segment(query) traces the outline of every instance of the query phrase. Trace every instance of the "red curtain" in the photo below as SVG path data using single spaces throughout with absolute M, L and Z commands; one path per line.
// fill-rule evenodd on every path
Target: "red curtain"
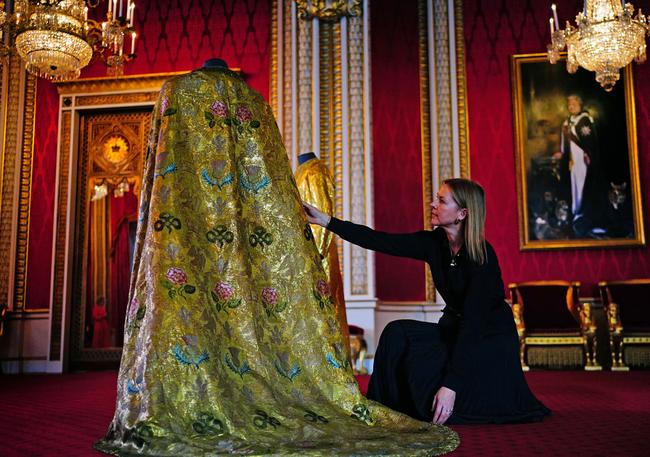
M 121 197 L 110 196 L 111 201 L 110 207 L 111 242 L 110 265 L 110 294 L 109 318 L 110 326 L 115 335 L 115 345 L 121 347 L 123 343 L 123 330 L 128 300 L 130 274 L 129 235 L 129 222 L 135 220 L 138 204 L 136 196 L 131 192 L 127 192 Z

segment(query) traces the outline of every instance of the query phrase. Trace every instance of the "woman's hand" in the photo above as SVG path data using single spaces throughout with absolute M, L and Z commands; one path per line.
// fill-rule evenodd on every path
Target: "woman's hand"
M 444 424 L 452 414 L 456 395 L 455 391 L 443 386 L 439 389 L 434 398 L 432 406 L 433 418 L 432 422 L 436 424 Z
M 306 214 L 307 218 L 310 223 L 319 225 L 323 227 L 327 227 L 332 217 L 322 212 L 315 207 L 303 201 L 303 207 Z

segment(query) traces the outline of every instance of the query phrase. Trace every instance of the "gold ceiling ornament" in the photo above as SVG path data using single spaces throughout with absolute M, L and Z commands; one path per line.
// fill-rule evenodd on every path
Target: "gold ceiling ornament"
M 646 50 L 645 35 L 649 32 L 648 21 L 639 8 L 637 16 L 633 18 L 634 10 L 633 5 L 622 0 L 586 0 L 583 11 L 576 16 L 576 28 L 566 22 L 566 29 L 560 29 L 555 4 L 552 5 L 552 16 L 549 20 L 552 41 L 547 48 L 549 61 L 556 64 L 562 50 L 567 49 L 567 71 L 574 74 L 579 66 L 596 73 L 596 79 L 606 91 L 611 91 L 619 77 L 619 70 L 629 64 L 633 59 L 640 63 L 646 61 Z
M 56 81 L 65 81 L 78 78 L 82 68 L 89 64 L 94 52 L 108 65 L 108 74 L 112 76 L 123 74 L 123 64 L 135 57 L 135 43 L 136 33 L 133 27 L 135 4 L 132 0 L 107 0 L 107 20 L 101 23 L 88 18 L 88 10 L 97 6 L 101 0 L 16 0 L 8 10 L 4 3 L 0 3 L 0 37 L 2 41 L 0 48 L 0 55 L 5 56 L 13 51 L 13 45 L 19 56 L 25 61 L 27 70 L 34 75 Z M 124 53 L 125 49 L 129 50 L 130 43 L 130 53 Z
M 304 20 L 317 19 L 324 21 L 336 21 L 345 16 L 356 17 L 361 16 L 362 9 L 361 4 L 361 0 L 295 0 L 297 7 L 298 17 Z

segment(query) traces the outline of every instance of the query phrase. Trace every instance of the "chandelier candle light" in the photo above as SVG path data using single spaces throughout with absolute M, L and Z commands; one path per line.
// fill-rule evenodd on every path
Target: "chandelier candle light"
M 25 61 L 27 70 L 37 76 L 57 81 L 76 79 L 95 53 L 107 64 L 109 76 L 123 75 L 124 64 L 135 57 L 136 33 L 134 27 L 135 3 L 131 0 L 107 0 L 107 20 L 101 23 L 88 18 L 89 7 L 95 8 L 101 0 L 16 0 L 5 12 L 5 4 L 0 1 L 0 56 L 5 56 L 13 51 L 12 44 L 20 57 Z M 127 45 L 130 37 L 130 53 L 123 52 Z
M 639 64 L 646 60 L 645 34 L 650 32 L 647 18 L 639 8 L 637 16 L 633 18 L 634 10 L 633 5 L 622 0 L 586 0 L 583 11 L 576 16 L 576 28 L 567 21 L 564 29 L 560 29 L 555 3 L 552 7 L 552 16 L 549 20 L 552 41 L 547 48 L 549 61 L 554 64 L 559 60 L 561 51 L 567 48 L 567 71 L 574 74 L 579 66 L 596 73 L 596 79 L 606 91 L 611 91 L 619 77 L 619 70 L 629 64 L 634 58 Z

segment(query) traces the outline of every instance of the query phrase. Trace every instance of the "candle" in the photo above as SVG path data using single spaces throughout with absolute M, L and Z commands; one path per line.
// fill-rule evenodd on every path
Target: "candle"
M 84 7 L 84 19 L 87 23 L 88 17 L 88 7 L 86 7 L 88 6 Z
M 135 43 L 136 37 L 136 33 L 134 30 L 131 35 L 131 52 L 132 56 L 135 52 Z
M 130 27 L 133 27 L 134 17 L 135 3 L 132 3 L 131 6 L 130 23 Z
M 131 6 L 131 0 L 129 0 L 127 1 L 126 14 L 126 20 L 127 24 L 130 20 Z
M 553 36 L 554 30 L 554 22 L 553 18 L 551 18 L 549 19 L 550 29 L 551 37 Z
M 555 4 L 552 4 L 551 9 L 552 7 L 554 21 L 555 23 L 556 30 L 559 30 L 559 22 L 557 17 L 556 6 Z
M 119 3 L 120 8 L 119 17 L 122 18 L 123 16 L 123 0 L 120 0 Z
M 113 0 L 113 15 L 112 20 L 114 21 L 116 19 L 117 13 L 117 1 L 119 0 Z

